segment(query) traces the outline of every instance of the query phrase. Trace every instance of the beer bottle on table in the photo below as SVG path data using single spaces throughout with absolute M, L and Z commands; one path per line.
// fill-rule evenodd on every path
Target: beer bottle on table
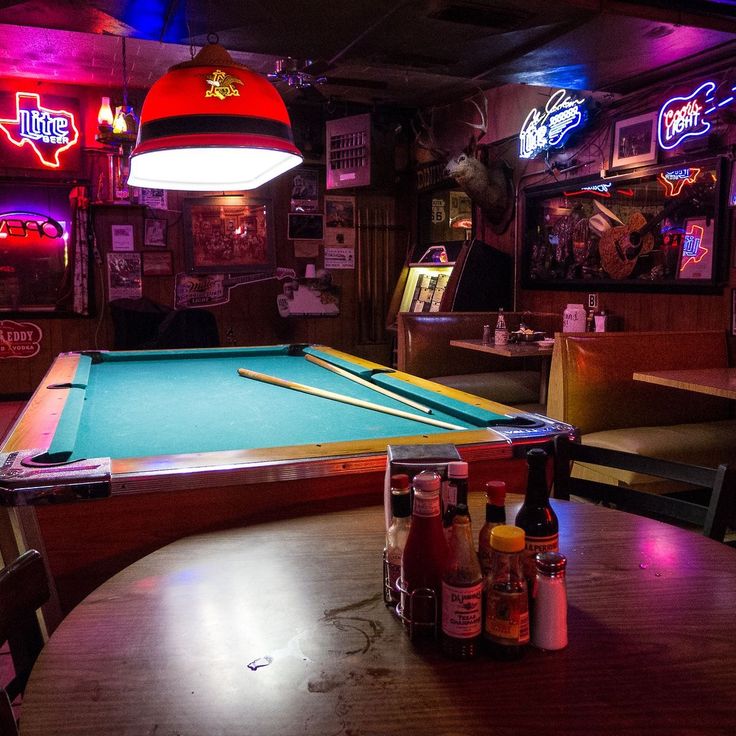
M 389 606 L 395 606 L 399 601 L 399 593 L 397 585 L 401 574 L 401 561 L 410 526 L 411 498 L 408 474 L 396 474 L 391 476 L 391 497 L 392 519 L 386 535 L 386 545 L 384 551 L 384 602 Z
M 482 607 L 483 577 L 474 547 L 469 514 L 465 504 L 457 504 L 452 522 L 448 543 L 448 558 L 442 580 L 441 644 L 443 653 L 449 657 L 457 659 L 469 659 L 476 655 L 482 631 Z
M 524 562 L 526 579 L 530 586 L 536 575 L 535 555 L 538 553 L 559 551 L 558 536 L 558 519 L 549 502 L 549 489 L 546 470 L 547 462 L 547 454 L 542 448 L 534 448 L 527 453 L 528 477 L 525 499 L 516 516 L 515 524 L 524 530 L 525 534 L 526 553 Z
M 447 470 L 448 479 L 443 488 L 444 513 L 443 518 L 443 526 L 445 530 L 445 537 L 449 539 L 450 531 L 457 507 L 461 505 L 465 506 L 467 514 L 468 484 L 468 463 L 463 461 L 453 461 L 448 463 Z
M 497 321 L 494 332 L 494 345 L 501 346 L 508 344 L 509 338 L 509 331 L 507 327 L 503 308 L 499 306 Z
M 492 555 L 491 560 L 491 569 L 485 581 L 485 609 L 483 631 L 484 646 L 493 657 L 500 659 L 516 659 L 522 655 L 524 646 L 528 644 L 530 635 L 529 626 L 528 591 L 523 570 L 523 559 L 525 542 L 523 530 L 516 526 L 500 525 L 492 529 L 491 536 Z
M 482 572 L 484 576 L 490 572 L 491 553 L 491 544 L 490 537 L 492 529 L 497 526 L 506 523 L 505 503 L 506 485 L 504 481 L 488 481 L 485 486 L 486 503 L 485 512 L 485 522 L 479 533 L 478 542 L 478 556 Z
M 447 546 L 443 530 L 440 512 L 440 476 L 434 471 L 422 471 L 413 478 L 414 493 L 411 523 L 402 557 L 400 614 L 407 625 L 411 637 L 435 636 L 441 607 L 442 576 L 447 558 Z

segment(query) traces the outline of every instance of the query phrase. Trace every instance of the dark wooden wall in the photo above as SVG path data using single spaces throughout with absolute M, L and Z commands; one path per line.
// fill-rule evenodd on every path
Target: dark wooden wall
M 410 223 L 406 146 L 396 149 L 398 167 L 405 171 L 376 172 L 379 185 L 355 190 L 340 190 L 334 194 L 355 196 L 358 219 L 355 270 L 332 270 L 332 283 L 337 287 L 341 309 L 338 317 L 280 317 L 275 299 L 282 289 L 282 282 L 273 280 L 232 287 L 229 303 L 209 308 L 215 316 L 223 346 L 269 344 L 291 341 L 321 343 L 385 364 L 391 361 L 392 337 L 384 328 L 389 299 L 405 259 Z M 94 307 L 90 316 L 50 316 L 42 314 L 0 313 L 0 318 L 33 322 L 43 331 L 40 354 L 30 359 L 0 358 L 0 396 L 23 395 L 33 391 L 57 354 L 64 351 L 113 348 L 114 333 L 108 305 L 106 255 L 111 250 L 111 224 L 134 224 L 136 251 L 147 250 L 142 242 L 145 216 L 163 217 L 168 221 L 167 248 L 172 252 L 174 273 L 185 270 L 183 198 L 207 194 L 168 191 L 168 210 L 150 210 L 133 204 L 91 204 L 91 210 L 99 257 L 93 260 Z M 82 169 L 74 177 L 89 182 L 92 201 L 107 189 L 105 159 L 94 139 L 100 90 L 56 85 L 38 85 L 51 93 L 79 97 L 86 138 Z M 323 265 L 323 247 L 316 258 L 296 258 L 293 241 L 287 239 L 287 217 L 290 207 L 291 186 L 293 171 L 251 193 L 255 197 L 267 197 L 274 204 L 276 261 L 279 267 L 294 268 L 300 277 L 308 261 Z M 143 276 L 143 296 L 168 307 L 174 304 L 174 276 Z M 39 171 L 4 169 L 0 160 L 0 176 L 26 179 L 38 177 Z M 304 164 L 320 172 L 320 206 L 324 195 L 324 164 L 314 156 Z M 70 180 L 70 175 L 55 175 Z

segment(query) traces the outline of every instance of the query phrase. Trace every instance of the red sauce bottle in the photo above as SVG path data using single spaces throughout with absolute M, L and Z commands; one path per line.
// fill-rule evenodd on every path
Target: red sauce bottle
M 447 546 L 443 530 L 440 508 L 440 476 L 432 471 L 422 471 L 413 480 L 414 493 L 411 525 L 402 557 L 401 576 L 401 615 L 408 626 L 410 637 L 436 636 L 441 604 L 442 577 L 447 559 Z

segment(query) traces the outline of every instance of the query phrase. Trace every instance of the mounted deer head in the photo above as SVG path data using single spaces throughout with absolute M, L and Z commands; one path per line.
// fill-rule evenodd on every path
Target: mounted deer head
M 433 112 L 428 123 L 420 113 L 418 117 L 420 125 L 419 131 L 415 128 L 417 145 L 430 151 L 436 159 L 446 162 L 445 173 L 453 178 L 460 187 L 483 212 L 486 220 L 496 234 L 505 232 L 513 217 L 514 205 L 514 187 L 511 167 L 503 161 L 495 161 L 485 164 L 479 157 L 478 141 L 488 130 L 488 101 L 484 94 L 484 109 L 473 100 L 469 100 L 480 115 L 480 123 L 464 122 L 479 132 L 472 134 L 468 144 L 462 151 L 453 155 L 447 150 L 438 145 L 434 135 Z

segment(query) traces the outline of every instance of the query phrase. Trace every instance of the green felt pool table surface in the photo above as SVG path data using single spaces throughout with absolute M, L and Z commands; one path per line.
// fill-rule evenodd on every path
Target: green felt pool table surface
M 504 421 L 508 417 L 407 383 L 389 369 L 377 370 L 316 347 L 271 346 L 262 348 L 186 351 L 113 352 L 80 357 L 71 388 L 48 453 L 61 459 L 74 460 L 87 457 L 127 458 L 311 444 L 341 443 L 362 439 L 445 433 L 449 430 L 421 422 L 425 416 L 473 430 Z M 417 420 L 395 416 L 243 377 L 237 371 L 242 368 L 341 394 L 418 416 Z M 308 361 L 306 355 L 315 355 L 374 383 L 430 406 L 431 414 L 424 413 Z

